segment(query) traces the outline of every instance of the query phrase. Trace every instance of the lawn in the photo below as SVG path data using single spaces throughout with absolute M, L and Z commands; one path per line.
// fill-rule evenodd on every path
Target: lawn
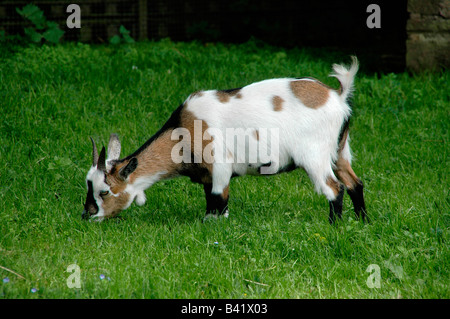
M 450 213 L 448 148 L 450 73 L 398 74 L 376 74 L 365 71 L 364 57 L 360 57 L 361 70 L 357 77 L 350 131 L 354 156 L 353 168 L 365 183 L 366 206 L 372 222 L 368 225 L 355 220 L 349 197 L 344 196 L 344 220 L 331 227 L 328 222 L 328 204 L 324 196 L 317 195 L 305 172 L 300 170 L 269 177 L 245 177 L 233 179 L 230 186 L 230 218 L 202 222 L 205 206 L 203 187 L 183 178 L 158 183 L 147 191 L 147 205 L 139 207 L 134 204 L 117 218 L 100 223 L 83 221 L 81 215 L 86 194 L 85 176 L 92 162 L 90 135 L 101 145 L 107 145 L 110 132 L 121 136 L 122 157 L 133 152 L 164 124 L 173 110 L 191 93 L 203 89 L 230 89 L 268 78 L 313 76 L 334 87 L 339 86 L 336 79 L 328 77 L 333 62 L 351 62 L 348 54 L 315 49 L 286 49 L 268 46 L 254 41 L 239 45 L 180 43 L 164 40 L 115 46 L 69 43 L 55 46 L 5 47 L 0 50 L 0 242 L 0 298 L 415 298 L 450 298 Z M 81 289 L 68 285 L 77 273 L 66 271 L 73 264 L 78 266 Z

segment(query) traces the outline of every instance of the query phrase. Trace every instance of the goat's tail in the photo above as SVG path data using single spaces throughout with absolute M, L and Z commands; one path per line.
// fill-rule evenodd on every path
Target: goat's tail
M 329 75 L 335 77 L 339 80 L 341 85 L 340 92 L 339 92 L 342 100 L 345 101 L 350 97 L 353 91 L 353 85 L 354 79 L 359 67 L 358 59 L 354 56 L 351 56 L 352 60 L 352 63 L 349 69 L 346 66 L 337 64 L 333 64 L 333 73 Z

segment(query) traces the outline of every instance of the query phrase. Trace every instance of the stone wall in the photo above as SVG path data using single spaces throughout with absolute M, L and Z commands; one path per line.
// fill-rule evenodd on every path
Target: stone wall
M 410 15 L 407 24 L 407 32 L 408 36 L 406 44 L 407 53 L 406 54 L 406 62 L 407 68 L 413 71 L 436 70 L 450 67 L 450 0 L 408 0 L 407 9 Z

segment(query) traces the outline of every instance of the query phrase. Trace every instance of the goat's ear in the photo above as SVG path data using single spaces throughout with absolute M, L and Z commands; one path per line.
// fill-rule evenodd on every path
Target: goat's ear
M 127 179 L 130 174 L 134 172 L 138 165 L 138 161 L 137 158 L 133 157 L 134 158 L 131 158 L 128 164 L 124 167 L 119 170 L 119 175 L 123 180 Z
M 108 153 L 107 160 L 114 160 L 114 161 L 119 159 L 121 150 L 121 145 L 119 140 L 118 135 L 113 133 L 110 136 L 108 147 Z
M 105 158 L 106 154 L 105 156 L 106 150 L 105 152 L 105 147 L 103 146 L 99 156 L 97 165 L 97 169 L 103 172 L 106 172 Z
M 95 142 L 91 136 L 90 138 L 92 143 L 93 149 L 92 156 L 93 154 L 93 161 L 92 165 L 94 168 L 97 164 L 99 156 L 98 153 Z

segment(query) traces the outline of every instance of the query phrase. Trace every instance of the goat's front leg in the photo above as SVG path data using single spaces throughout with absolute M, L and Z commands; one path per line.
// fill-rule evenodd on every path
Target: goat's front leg
M 215 162 L 213 165 L 213 170 L 214 174 L 212 174 L 211 179 L 212 183 L 204 184 L 204 188 L 206 197 L 207 206 L 205 219 L 211 216 L 216 217 L 221 216 L 228 217 L 228 207 L 229 189 L 230 179 L 232 175 L 232 169 L 230 164 L 228 163 Z
M 229 213 L 228 210 L 228 201 L 229 193 L 228 195 L 229 188 L 228 184 L 219 195 L 212 192 L 212 184 L 204 184 L 204 188 L 206 199 L 206 212 L 205 219 L 212 217 L 217 217 L 221 215 L 227 218 Z
M 336 189 L 338 190 L 338 194 L 337 194 L 335 199 L 333 200 L 329 200 L 329 205 L 330 209 L 329 220 L 330 224 L 334 224 L 335 220 L 336 222 L 336 217 L 337 217 L 342 220 L 343 195 L 344 197 L 344 186 L 341 184 L 337 184 Z

